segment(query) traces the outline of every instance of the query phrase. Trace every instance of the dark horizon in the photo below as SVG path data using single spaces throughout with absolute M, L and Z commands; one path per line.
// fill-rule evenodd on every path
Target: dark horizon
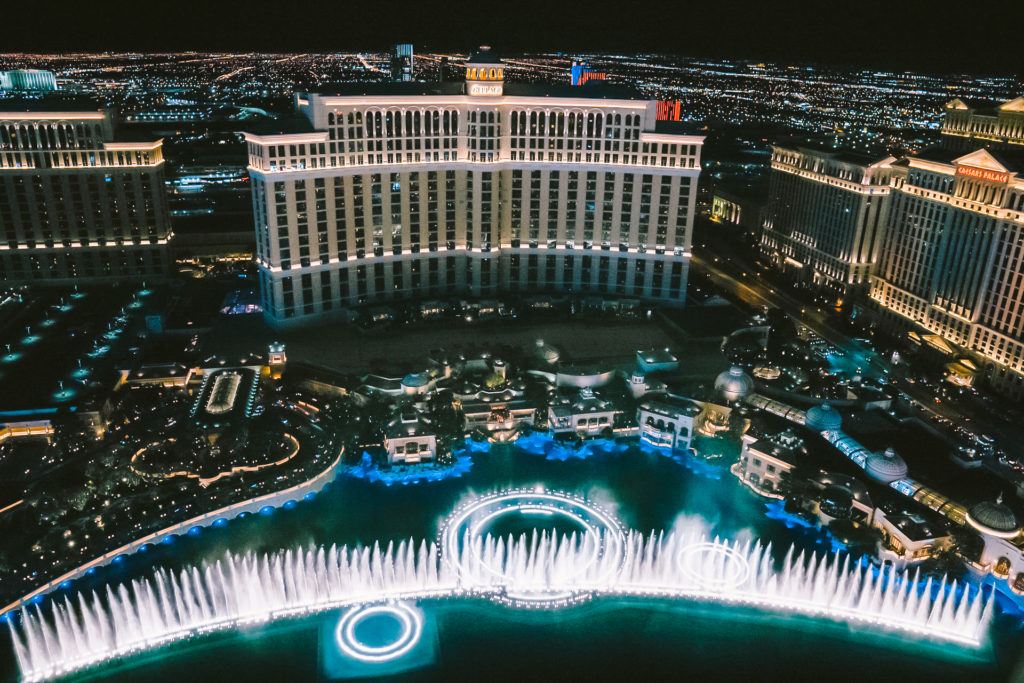
M 3 51 L 10 53 L 245 51 L 252 52 L 314 53 L 358 50 L 383 51 L 396 42 L 412 42 L 418 51 L 468 51 L 482 43 L 504 52 L 654 52 L 696 58 L 726 58 L 772 62 L 841 65 L 901 71 L 1003 75 L 1019 73 L 1024 60 L 1013 48 L 1024 10 L 1004 6 L 1000 17 L 956 15 L 955 21 L 935 3 L 913 0 L 899 4 L 865 0 L 851 7 L 835 8 L 807 2 L 767 3 L 748 0 L 724 0 L 713 6 L 656 0 L 614 4 L 606 0 L 568 6 L 524 0 L 513 5 L 460 6 L 458 11 L 442 13 L 434 3 L 343 3 L 302 7 L 276 0 L 249 0 L 245 4 L 158 0 L 143 5 L 125 0 L 107 0 L 103 12 L 83 11 L 81 5 L 64 0 L 42 0 L 24 13 L 8 12 Z

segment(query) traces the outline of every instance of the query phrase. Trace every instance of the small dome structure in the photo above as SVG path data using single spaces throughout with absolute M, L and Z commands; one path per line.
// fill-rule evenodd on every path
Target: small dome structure
M 728 402 L 740 401 L 750 394 L 753 389 L 753 379 L 740 367 L 735 365 L 719 374 L 716 379 L 714 385 L 715 390 L 721 394 Z
M 817 432 L 839 430 L 842 426 L 842 417 L 827 401 L 821 404 L 813 407 L 806 412 L 805 425 L 809 428 Z
M 865 466 L 866 473 L 876 480 L 887 484 L 903 478 L 907 475 L 908 469 L 906 462 L 890 447 L 883 452 L 875 453 L 868 457 Z
M 428 384 L 430 380 L 430 376 L 426 373 L 409 373 L 403 377 L 402 384 L 409 387 L 416 387 L 416 388 L 424 386 Z
M 1015 513 L 1002 502 L 1002 494 L 994 501 L 982 501 L 971 507 L 966 516 L 967 522 L 974 528 L 984 534 L 1005 538 L 1014 538 L 1021 532 Z
M 504 65 L 502 60 L 491 50 L 490 46 L 482 46 L 469 55 L 466 61 L 465 72 L 467 82 L 473 82 L 496 83 L 500 89 L 503 78 Z M 469 94 L 474 94 L 471 90 Z
M 427 393 L 430 390 L 433 379 L 428 372 L 417 372 L 415 373 L 410 373 L 404 376 L 401 381 L 401 386 L 404 393 L 408 395 L 415 395 Z

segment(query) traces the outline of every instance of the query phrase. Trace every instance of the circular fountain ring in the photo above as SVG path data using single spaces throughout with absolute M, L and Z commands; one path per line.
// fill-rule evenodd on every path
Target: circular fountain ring
M 419 642 L 423 628 L 423 621 L 421 613 L 407 603 L 400 602 L 393 604 L 358 606 L 345 613 L 339 621 L 335 633 L 336 641 L 340 649 L 348 656 L 363 662 L 374 663 L 389 661 L 400 657 L 408 652 Z M 359 640 L 355 633 L 356 627 L 366 619 L 377 615 L 387 615 L 397 620 L 402 627 L 398 635 L 391 643 L 380 646 L 371 646 Z
M 587 543 L 585 560 L 575 565 L 567 584 L 585 578 L 596 585 L 607 581 L 620 569 L 625 559 L 626 543 L 622 525 L 614 516 L 581 498 L 569 494 L 539 490 L 511 490 L 490 494 L 473 500 L 457 508 L 442 525 L 441 546 L 445 561 L 465 583 L 493 586 L 495 582 L 516 583 L 501 567 L 493 566 L 483 555 L 483 528 L 498 517 L 511 514 L 532 514 L 561 517 L 570 520 L 584 529 L 583 538 Z M 509 586 L 502 597 L 512 604 L 528 604 L 533 607 L 558 604 L 589 597 L 590 593 L 573 588 L 564 590 L 518 590 Z M 589 575 L 593 567 L 601 562 L 604 567 L 598 575 Z
M 750 568 L 746 558 L 730 544 L 720 542 L 702 541 L 685 546 L 676 558 L 677 566 L 685 577 L 697 583 L 701 589 L 720 591 L 735 589 L 743 585 L 750 575 Z

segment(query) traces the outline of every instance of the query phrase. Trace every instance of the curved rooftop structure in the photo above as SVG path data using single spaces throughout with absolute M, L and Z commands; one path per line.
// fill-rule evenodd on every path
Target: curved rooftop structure
M 842 417 L 827 401 L 817 406 L 810 408 L 806 413 L 806 419 L 805 423 L 807 427 L 816 431 L 832 431 L 841 429 L 842 425 Z
M 404 386 L 417 388 L 425 386 L 430 382 L 430 378 L 429 374 L 421 372 L 416 373 L 409 373 L 403 377 L 402 382 Z
M 898 455 L 894 449 L 890 447 L 883 452 L 875 453 L 868 457 L 864 466 L 867 474 L 876 480 L 887 484 L 906 477 L 909 468 L 902 457 Z
M 864 483 L 853 477 L 839 473 L 822 471 L 812 478 L 826 489 L 831 489 L 835 491 L 842 489 L 848 494 L 850 498 L 869 506 L 874 505 L 871 498 L 870 493 Z
M 966 519 L 968 524 L 983 534 L 1004 538 L 1013 538 L 1020 534 L 1021 530 L 1015 512 L 1002 502 L 1001 494 L 995 502 L 989 501 L 982 501 L 969 508 Z
M 742 400 L 752 392 L 753 388 L 753 379 L 739 366 L 734 365 L 717 376 L 714 386 L 716 391 L 720 393 L 730 402 Z
M 535 357 L 541 362 L 552 365 L 557 363 L 560 359 L 560 352 L 554 347 L 545 343 L 543 339 L 537 339 L 535 342 L 535 347 L 533 352 Z

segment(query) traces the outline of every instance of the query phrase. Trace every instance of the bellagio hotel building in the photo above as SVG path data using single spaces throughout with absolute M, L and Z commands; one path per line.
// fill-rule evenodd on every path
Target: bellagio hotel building
M 460 295 L 484 297 L 507 292 L 562 292 L 605 294 L 671 303 L 684 301 L 702 138 L 688 133 L 682 123 L 656 121 L 656 102 L 641 99 L 636 92 L 595 82 L 582 87 L 504 83 L 504 64 L 483 48 L 467 60 L 465 82 L 358 84 L 335 94 L 298 94 L 294 121 L 278 121 L 271 131 L 247 133 L 263 308 L 268 321 L 276 327 L 317 320 L 354 305 L 407 298 Z
M 44 99 L 0 102 L 0 281 L 16 284 L 67 284 L 153 278 L 165 275 L 169 266 L 168 243 L 171 233 L 163 185 L 164 165 L 161 140 L 135 141 L 115 138 L 111 112 L 79 99 Z

